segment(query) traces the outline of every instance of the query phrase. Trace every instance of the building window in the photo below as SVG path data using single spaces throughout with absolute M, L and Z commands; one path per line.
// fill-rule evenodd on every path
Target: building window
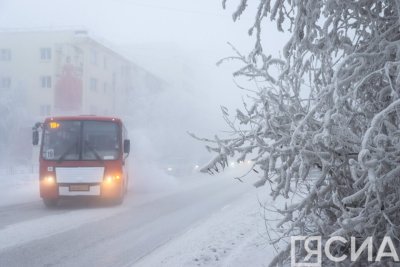
M 93 115 L 97 115 L 97 107 L 95 106 L 90 106 L 90 114 Z
M 40 51 L 40 59 L 44 61 L 52 60 L 51 59 L 52 55 L 51 51 L 52 52 L 51 48 L 41 48 Z
M 3 89 L 7 88 L 11 88 L 11 78 L 9 77 L 2 77 L 1 80 L 0 87 Z
M 124 77 L 125 73 L 125 67 L 123 64 L 121 67 L 121 76 Z
M 106 94 L 108 91 L 108 83 L 106 82 L 104 82 L 103 87 L 103 92 Z
M 51 76 L 41 76 L 40 80 L 41 84 L 41 87 L 44 88 L 51 88 L 52 86 L 52 80 Z
M 9 49 L 1 49 L 0 52 L 0 61 L 11 61 L 11 50 Z
M 97 91 L 97 79 L 93 78 L 91 78 L 90 81 L 90 90 L 93 91 Z
M 90 61 L 93 65 L 97 65 L 97 51 L 93 49 L 92 48 L 90 55 Z
M 41 105 L 40 108 L 40 115 L 42 116 L 46 116 L 50 115 L 51 111 L 51 109 L 50 105 Z

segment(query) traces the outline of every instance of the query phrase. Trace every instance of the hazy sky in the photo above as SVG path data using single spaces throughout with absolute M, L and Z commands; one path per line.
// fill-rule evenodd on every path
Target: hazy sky
M 224 11 L 220 0 L 98 0 L 0 0 L 0 28 L 50 27 L 69 26 L 84 26 L 93 31 L 98 35 L 107 39 L 116 44 L 133 43 L 146 43 L 161 42 L 178 44 L 184 47 L 196 49 L 221 50 L 229 51 L 226 45 L 227 40 L 233 43 L 241 50 L 247 50 L 251 48 L 252 44 L 247 36 L 247 31 L 253 21 L 254 12 L 249 12 L 242 17 L 240 23 L 233 23 L 232 18 L 232 13 L 238 4 L 237 0 L 228 1 L 228 9 Z M 279 48 L 280 43 L 276 41 L 276 37 L 274 33 L 267 44 L 273 50 Z
M 147 51 L 138 51 L 136 57 L 140 64 L 159 75 L 172 70 L 153 65 L 154 58 L 162 57 L 166 58 L 165 53 L 175 54 L 169 60 L 175 60 L 179 51 L 186 56 L 190 55 L 191 59 L 202 61 L 202 70 L 197 70 L 193 63 L 190 71 L 200 76 L 206 69 L 208 74 L 204 73 L 202 80 L 209 80 L 215 84 L 202 87 L 210 87 L 210 92 L 218 94 L 227 102 L 237 103 L 241 93 L 239 90 L 231 90 L 226 87 L 234 87 L 231 74 L 240 65 L 231 65 L 227 64 L 217 69 L 215 64 L 219 59 L 234 54 L 227 44 L 228 40 L 245 54 L 253 47 L 253 37 L 249 37 L 247 32 L 253 22 L 255 6 L 250 6 L 249 10 L 241 17 L 239 22 L 234 23 L 231 16 L 238 4 L 239 0 L 227 0 L 227 11 L 222 8 L 222 0 L 79 0 L 0 0 L 0 28 L 21 28 L 52 27 L 57 28 L 67 26 L 83 26 L 95 35 L 121 47 L 135 45 L 150 46 Z M 274 26 L 264 25 L 268 36 L 264 35 L 264 49 L 270 53 L 277 54 L 284 40 L 281 34 L 277 34 Z M 176 73 L 175 80 L 180 78 L 180 73 Z M 146 59 L 147 55 L 153 55 L 153 59 Z M 256 5 L 257 1 L 251 2 Z
M 170 93 L 175 94 L 164 101 L 178 101 L 169 105 L 177 107 L 170 114 L 191 116 L 189 110 L 197 115 L 192 120 L 182 124 L 181 134 L 186 135 L 185 130 L 212 134 L 224 128 L 219 105 L 235 107 L 240 105 L 243 92 L 236 88 L 232 81 L 231 73 L 241 65 L 230 63 L 218 68 L 214 65 L 219 59 L 234 54 L 226 42 L 231 42 L 244 54 L 248 53 L 254 44 L 254 38 L 248 36 L 247 32 L 253 22 L 255 12 L 252 5 L 239 22 L 233 23 L 232 15 L 238 4 L 239 0 L 227 0 L 227 10 L 222 9 L 221 0 L 56 0 L 0 0 L 0 28 L 20 28 L 25 29 L 41 27 L 57 29 L 64 26 L 85 27 L 93 34 L 119 47 L 126 49 L 139 65 L 174 84 L 177 91 Z M 276 55 L 284 42 L 283 34 L 277 34 L 274 26 L 265 25 L 264 50 Z M 190 94 L 181 94 L 182 89 L 190 91 Z M 257 0 L 251 3 L 257 4 Z

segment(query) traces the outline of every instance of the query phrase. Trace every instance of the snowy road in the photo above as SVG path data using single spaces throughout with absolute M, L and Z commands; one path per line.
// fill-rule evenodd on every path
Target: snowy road
M 58 209 L 54 210 L 45 209 L 40 201 L 36 200 L 28 203 L 8 205 L 0 207 L 0 266 L 131 266 L 155 249 L 218 211 L 251 188 L 251 185 L 241 184 L 231 178 L 211 179 L 206 177 L 207 182 L 199 183 L 197 178 L 185 182 L 173 190 L 161 193 L 145 192 L 135 192 L 131 190 L 123 205 L 116 207 L 110 207 L 100 206 L 93 203 L 64 202 Z

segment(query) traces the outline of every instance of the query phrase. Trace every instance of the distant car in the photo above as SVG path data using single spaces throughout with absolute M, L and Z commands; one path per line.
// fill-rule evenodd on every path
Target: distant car
M 198 171 L 200 167 L 198 163 L 191 160 L 186 159 L 178 157 L 170 157 L 172 158 L 167 158 L 158 163 L 160 167 L 167 173 L 176 176 L 182 176 L 191 174 Z

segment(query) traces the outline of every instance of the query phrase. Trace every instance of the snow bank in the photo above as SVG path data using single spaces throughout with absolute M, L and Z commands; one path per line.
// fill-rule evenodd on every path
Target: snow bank
M 34 172 L 22 172 L 13 173 L 11 174 L 4 172 L 0 174 L 0 206 L 5 206 L 9 205 L 29 202 L 37 200 L 40 200 L 39 193 L 38 174 Z
M 199 224 L 182 235 L 166 244 L 145 257 L 140 261 L 134 264 L 135 267 L 162 266 L 253 266 L 266 266 L 272 258 L 275 252 L 273 248 L 267 244 L 267 239 L 265 236 L 265 229 L 262 210 L 257 201 L 266 193 L 259 190 L 255 190 L 245 195 L 228 206 L 224 207 L 219 213 L 215 214 L 205 221 Z

